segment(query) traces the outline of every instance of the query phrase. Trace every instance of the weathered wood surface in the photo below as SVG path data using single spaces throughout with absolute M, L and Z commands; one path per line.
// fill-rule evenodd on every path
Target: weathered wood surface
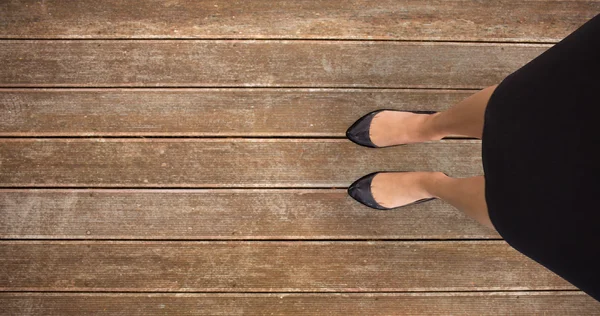
M 0 271 L 4 272 L 0 284 L 0 291 L 77 291 L 212 292 L 355 292 L 444 291 L 563 290 L 575 288 L 562 279 L 519 253 L 503 241 L 407 242 L 348 242 L 344 241 L 324 242 L 229 241 L 225 242 L 73 241 L 0 241 Z
M 15 0 L 0 2 L 0 136 L 32 138 L 0 139 L 0 240 L 0 314 L 189 314 L 450 315 L 537 314 L 598 315 L 598 303 L 498 239 L 498 235 L 467 218 L 444 202 L 435 201 L 392 212 L 373 211 L 355 202 L 342 189 L 364 174 L 378 170 L 443 171 L 456 178 L 482 174 L 479 140 L 454 140 L 374 150 L 340 139 L 303 139 L 299 137 L 343 137 L 346 128 L 363 113 L 380 108 L 407 110 L 443 110 L 477 90 L 497 83 L 568 35 L 600 11 L 600 1 L 506 0 L 483 2 L 474 0 L 433 2 L 422 0 L 391 1 L 167 1 L 49 1 Z M 261 139 L 236 138 L 94 139 L 39 139 L 43 136 L 137 136 L 266 137 Z
M 482 175 L 481 144 L 479 140 L 448 140 L 391 147 L 375 150 L 357 145 L 345 139 L 111 139 L 3 139 L 0 143 L 0 187 L 7 187 L 232 187 L 346 187 L 361 176 L 374 171 L 441 171 L 456 177 Z
M 600 304 L 588 296 L 578 292 L 556 291 L 557 292 L 450 293 L 336 294 L 211 294 L 99 293 L 0 293 L 0 303 L 7 315 L 27 315 L 31 314 L 64 316 L 88 314 L 99 315 L 216 315 L 228 316 L 237 315 L 355 315 L 359 316 L 398 315 L 430 316 L 449 315 L 462 316 L 473 315 L 480 316 L 503 315 L 543 315 L 579 316 L 598 315 Z
M 376 109 L 387 108 L 401 110 L 422 110 L 443 111 L 478 91 L 447 90 L 359 89 L 237 89 L 0 89 L 0 136 L 255 136 L 301 136 L 305 137 L 324 136 L 345 137 L 345 131 L 353 122 L 366 113 Z
M 294 239 L 441 239 L 500 238 L 496 232 L 482 226 L 448 204 L 438 200 L 407 207 L 400 211 L 379 211 L 366 208 L 349 197 L 345 190 L 318 189 L 288 190 L 256 190 L 252 189 L 234 190 L 57 190 L 0 190 L 0 238 L 26 239 L 31 238 L 86 239 L 90 238 L 113 239 Z
M 0 58 L 3 62 L 0 73 L 0 87 L 69 87 L 74 86 L 91 87 L 321 87 L 449 88 L 480 89 L 498 83 L 508 75 L 553 46 L 545 44 L 430 43 L 425 42 L 311 41 L 163 41 L 128 40 L 104 41 L 77 40 L 37 41 L 0 40 Z
M 384 0 L 322 1 L 267 0 L 234 2 L 225 0 L 207 1 L 176 1 L 140 0 L 123 2 L 116 0 L 105 1 L 81 0 L 74 3 L 70 1 L 56 1 L 14 0 L 0 2 L 0 37 L 5 38 L 258 38 L 375 39 L 410 40 L 556 42 L 593 17 L 600 9 L 599 1 L 555 1 L 551 0 L 533 1 L 516 0 L 486 1 L 439 1 L 434 3 L 425 0 L 409 1 Z

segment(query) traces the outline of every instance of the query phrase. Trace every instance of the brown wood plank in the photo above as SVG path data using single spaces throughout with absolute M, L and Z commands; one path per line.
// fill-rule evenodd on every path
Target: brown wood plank
M 477 223 L 445 202 L 437 201 L 410 206 L 400 212 L 384 212 L 371 210 L 351 199 L 344 190 L 256 190 L 252 189 L 230 190 L 49 190 L 0 190 L 0 238 L 85 239 L 91 238 L 112 239 L 348 239 L 423 239 L 500 238 L 497 233 Z
M 344 137 L 346 129 L 358 118 L 368 112 L 382 108 L 402 110 L 425 110 L 442 111 L 478 91 L 398 89 L 251 89 L 232 89 L 0 89 L 0 136 L 264 136 L 329 136 Z
M 351 182 L 368 173 L 383 170 L 414 171 L 442 171 L 451 176 L 464 177 L 483 174 L 481 159 L 481 145 L 479 140 L 447 140 L 393 147 L 377 150 L 359 146 L 345 139 L 114 139 L 3 139 L 0 143 L 0 187 L 222 187 L 348 187 Z
M 319 1 L 267 0 L 234 2 L 225 0 L 205 1 L 180 1 L 172 2 L 139 0 L 131 1 L 106 0 L 101 2 L 90 0 L 80 0 L 76 3 L 61 1 L 12 0 L 0 2 L 0 37 L 8 38 L 285 38 L 358 39 L 504 41 L 558 41 L 600 12 L 600 3 L 596 1 L 556 1 L 550 0 L 536 1 L 514 0 L 484 1 L 408 1 L 385 0 Z
M 87 314 L 102 315 L 255 315 L 370 315 L 413 315 L 418 316 L 461 315 L 465 316 L 498 315 L 536 315 L 542 312 L 548 315 L 574 316 L 597 315 L 600 305 L 597 301 L 581 292 L 556 292 L 427 293 L 329 294 L 148 294 L 126 293 L 0 293 L 0 303 L 7 315 L 24 315 L 34 311 L 38 314 L 63 316 Z
M 516 251 L 503 241 L 403 242 L 305 242 L 233 241 L 223 242 L 73 241 L 0 241 L 0 271 L 4 271 L 0 283 L 0 291 L 107 291 L 128 292 L 132 291 L 165 292 L 341 292 L 455 291 L 556 290 L 575 289 L 572 285 Z
M 87 40 L 69 41 L 32 41 L 0 40 L 0 86 L 9 87 L 68 87 L 72 86 L 91 87 L 319 87 L 452 88 L 478 89 L 499 83 L 502 79 L 548 49 L 551 45 L 539 44 L 426 43 L 416 42 L 316 41 L 142 41 L 138 40 L 92 41 Z

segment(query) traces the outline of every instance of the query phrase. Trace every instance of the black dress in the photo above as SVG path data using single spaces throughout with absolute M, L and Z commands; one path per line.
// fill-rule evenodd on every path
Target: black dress
M 505 78 L 490 97 L 486 108 L 482 141 L 482 157 L 485 176 L 485 196 L 491 221 L 501 236 L 513 247 L 600 301 L 600 154 L 600 84 L 600 14 L 596 16 L 533 60 Z

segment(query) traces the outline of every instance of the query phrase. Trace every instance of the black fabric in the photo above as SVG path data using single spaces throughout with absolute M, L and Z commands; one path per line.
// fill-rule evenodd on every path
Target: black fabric
M 600 195 L 600 157 L 598 153 L 600 144 L 600 15 L 597 15 L 561 41 L 504 79 L 491 96 L 486 109 L 482 142 L 482 156 L 485 175 L 485 195 L 491 221 L 501 236 L 513 247 L 600 301 L 600 205 L 597 200 Z

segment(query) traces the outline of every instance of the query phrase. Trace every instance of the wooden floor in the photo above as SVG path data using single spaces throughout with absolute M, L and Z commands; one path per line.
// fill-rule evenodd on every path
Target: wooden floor
M 364 113 L 382 108 L 441 111 L 479 90 L 496 83 L 561 40 L 600 11 L 600 1 L 511 0 L 489 1 L 362 0 L 340 1 L 257 0 L 253 1 L 116 1 L 0 1 L 0 315 L 600 315 L 600 304 L 506 244 L 497 233 L 481 226 L 444 202 L 435 201 L 392 212 L 370 210 L 346 196 L 346 187 L 358 177 L 377 170 L 442 171 L 457 178 L 482 174 L 480 141 L 461 138 L 375 150 L 357 146 L 344 138 L 345 129 Z

